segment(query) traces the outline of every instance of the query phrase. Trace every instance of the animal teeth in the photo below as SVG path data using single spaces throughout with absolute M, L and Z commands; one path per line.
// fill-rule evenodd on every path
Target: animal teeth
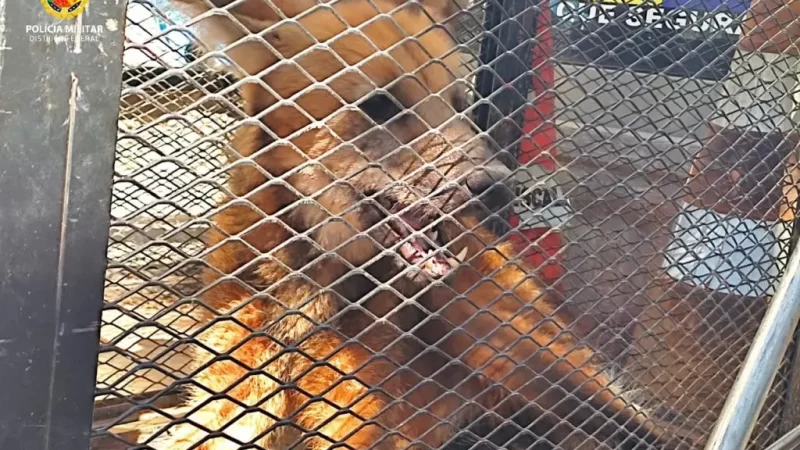
M 468 249 L 466 248 L 468 247 L 464 247 L 455 257 L 455 259 L 461 262 L 464 262 L 466 258 Z
M 447 261 L 453 269 L 457 268 L 460 264 L 456 259 L 452 258 L 447 258 Z
M 438 232 L 437 230 L 433 230 L 427 234 L 428 238 L 432 240 L 430 241 L 436 241 L 438 237 Z

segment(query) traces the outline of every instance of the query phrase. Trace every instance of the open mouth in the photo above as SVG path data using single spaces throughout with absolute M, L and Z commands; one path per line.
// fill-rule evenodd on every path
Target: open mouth
M 437 279 L 445 277 L 458 267 L 465 260 L 467 252 L 466 247 L 454 256 L 446 247 L 447 242 L 444 238 L 444 233 L 440 232 L 440 225 L 436 225 L 424 233 L 421 231 L 425 226 L 411 214 L 403 214 L 390 221 L 391 227 L 401 238 L 403 242 L 398 249 L 398 253 L 410 264 L 415 266 L 432 278 Z

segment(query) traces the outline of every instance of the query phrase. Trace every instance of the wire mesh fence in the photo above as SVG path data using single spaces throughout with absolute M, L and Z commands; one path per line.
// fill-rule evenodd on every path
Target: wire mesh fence
M 518 0 L 435 1 L 357 0 L 130 1 L 105 292 L 92 448 L 218 449 L 295 447 L 612 448 L 646 440 L 652 448 L 701 448 L 723 404 L 793 247 L 797 177 L 795 103 L 798 64 L 792 35 L 775 45 L 751 37 L 791 30 L 797 8 L 778 2 L 705 1 L 605 2 Z M 749 444 L 762 449 L 796 424 L 786 404 L 792 390 L 793 354 L 788 352 Z M 747 13 L 759 14 L 755 31 Z

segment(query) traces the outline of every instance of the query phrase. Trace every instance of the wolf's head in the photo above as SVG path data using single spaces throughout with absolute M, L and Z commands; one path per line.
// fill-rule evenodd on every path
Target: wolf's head
M 458 232 L 451 217 L 472 216 L 486 217 L 508 205 L 514 197 L 511 173 L 490 144 L 469 119 L 470 100 L 465 77 L 469 75 L 449 25 L 461 10 L 454 0 L 326 0 L 215 0 L 214 8 L 196 0 L 170 0 L 185 5 L 202 44 L 211 51 L 206 58 L 225 59 L 242 79 L 240 87 L 248 114 L 257 119 L 261 137 L 235 149 L 270 174 L 237 181 L 242 195 L 265 183 L 285 183 L 312 202 L 297 202 L 286 216 L 291 228 L 308 232 L 325 250 L 335 251 L 353 265 L 360 265 L 390 251 L 397 265 L 415 267 L 428 275 L 424 280 L 446 276 L 463 260 L 463 249 L 447 248 Z

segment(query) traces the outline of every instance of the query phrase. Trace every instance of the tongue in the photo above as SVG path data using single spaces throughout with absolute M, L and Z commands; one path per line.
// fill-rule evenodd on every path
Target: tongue
M 399 249 L 402 256 L 410 262 L 414 263 L 414 260 L 420 257 L 425 253 L 417 238 L 412 240 L 401 245 Z
M 401 247 L 401 252 L 403 256 L 409 259 L 419 258 L 423 258 L 433 254 L 433 251 L 427 241 L 421 238 L 411 237 L 408 242 Z
M 447 275 L 453 268 L 441 254 L 434 254 L 432 250 L 426 250 L 423 242 L 416 238 L 413 238 L 400 246 L 399 250 L 402 256 L 410 263 L 416 265 L 429 275 L 436 278 Z

